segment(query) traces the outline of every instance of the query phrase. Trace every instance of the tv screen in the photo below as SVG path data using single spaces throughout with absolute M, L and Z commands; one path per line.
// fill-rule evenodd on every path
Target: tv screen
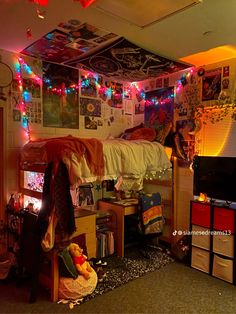
M 194 179 L 194 185 L 193 194 L 197 196 L 201 193 L 206 193 L 209 198 L 223 200 L 231 202 L 236 202 L 236 157 L 224 157 L 216 156 L 212 157 L 208 156 L 195 156 L 193 161 Z

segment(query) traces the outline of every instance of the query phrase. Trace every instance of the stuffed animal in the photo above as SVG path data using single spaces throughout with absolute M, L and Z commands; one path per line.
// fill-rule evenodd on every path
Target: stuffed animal
M 86 279 L 88 280 L 90 277 L 90 273 L 92 272 L 92 268 L 87 260 L 87 255 L 86 257 L 83 253 L 83 250 L 79 245 L 75 243 L 71 243 L 68 248 L 71 256 L 76 267 L 79 273 L 80 274 Z

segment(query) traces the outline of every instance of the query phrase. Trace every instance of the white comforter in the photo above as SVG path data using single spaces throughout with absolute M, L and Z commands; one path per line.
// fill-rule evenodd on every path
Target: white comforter
M 172 167 L 164 147 L 157 142 L 151 142 L 143 140 L 131 141 L 121 139 L 103 140 L 103 151 L 105 162 L 105 173 L 103 178 L 98 178 L 91 173 L 84 156 L 79 163 L 73 155 L 71 159 L 65 157 L 63 160 L 67 166 L 72 184 L 80 180 L 80 182 L 92 182 L 98 180 L 120 179 L 117 188 L 120 189 L 138 189 L 142 188 L 142 184 L 143 178 L 157 175 L 167 169 Z

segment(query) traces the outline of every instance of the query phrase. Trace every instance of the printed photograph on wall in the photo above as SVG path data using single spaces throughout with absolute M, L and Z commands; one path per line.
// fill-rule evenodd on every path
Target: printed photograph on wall
M 178 158 L 188 161 L 192 161 L 193 160 L 195 139 L 194 134 L 195 125 L 194 120 L 189 120 L 185 119 L 187 120 L 177 120 L 176 123 L 174 136 L 175 146 L 175 150 Z
M 87 77 L 83 75 L 81 75 L 81 96 L 97 97 L 97 90 L 95 78 L 92 76 Z
M 101 100 L 95 99 L 86 98 L 80 97 L 80 115 L 88 116 L 92 116 L 101 117 Z
M 13 109 L 19 109 L 21 101 L 22 101 L 22 94 L 18 92 L 11 92 L 11 105 Z
M 90 206 L 94 205 L 93 189 L 93 185 L 91 184 L 81 184 L 77 190 L 77 196 L 78 194 L 77 201 L 78 206 Z
M 135 103 L 135 114 L 143 114 L 144 112 L 145 105 L 145 101 L 142 101 L 138 103 Z
M 118 82 L 114 82 L 110 81 L 112 82 L 106 82 L 106 86 L 107 88 L 111 88 L 111 92 L 110 95 L 111 99 L 108 100 L 108 104 L 112 107 L 117 108 L 122 108 L 123 104 L 123 84 L 117 83 Z
M 219 96 L 221 89 L 221 68 L 217 68 L 217 69 L 206 71 L 203 77 L 202 78 L 202 101 L 215 100 L 217 100 Z
M 229 66 L 224 66 L 223 69 L 223 77 L 225 77 L 229 76 Z
M 84 125 L 85 125 L 85 129 L 97 129 L 98 122 L 97 124 L 97 122 L 94 118 L 94 117 L 85 116 L 85 120 Z
M 78 70 L 68 67 L 50 63 L 46 62 L 43 62 L 43 126 L 48 127 L 64 128 L 79 129 L 79 115 L 78 98 L 78 94 L 77 90 L 73 88 L 74 85 L 78 85 Z
M 21 120 L 21 111 L 16 109 L 13 109 L 13 121 L 16 122 L 20 122 Z
M 40 84 L 38 84 L 35 80 L 23 78 L 23 87 L 24 91 L 26 91 L 31 94 L 31 97 L 34 98 L 40 98 L 41 94 L 40 96 Z
M 162 78 L 157 78 L 156 81 L 156 88 L 162 88 L 163 87 L 162 84 Z

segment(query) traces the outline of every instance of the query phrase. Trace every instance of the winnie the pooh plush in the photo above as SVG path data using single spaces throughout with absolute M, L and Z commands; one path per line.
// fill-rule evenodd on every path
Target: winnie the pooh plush
M 87 260 L 87 255 L 86 257 L 83 253 L 83 250 L 79 245 L 75 243 L 71 243 L 68 248 L 73 261 L 79 273 L 80 274 L 86 279 L 88 280 L 90 277 L 90 273 L 92 272 L 92 268 Z

